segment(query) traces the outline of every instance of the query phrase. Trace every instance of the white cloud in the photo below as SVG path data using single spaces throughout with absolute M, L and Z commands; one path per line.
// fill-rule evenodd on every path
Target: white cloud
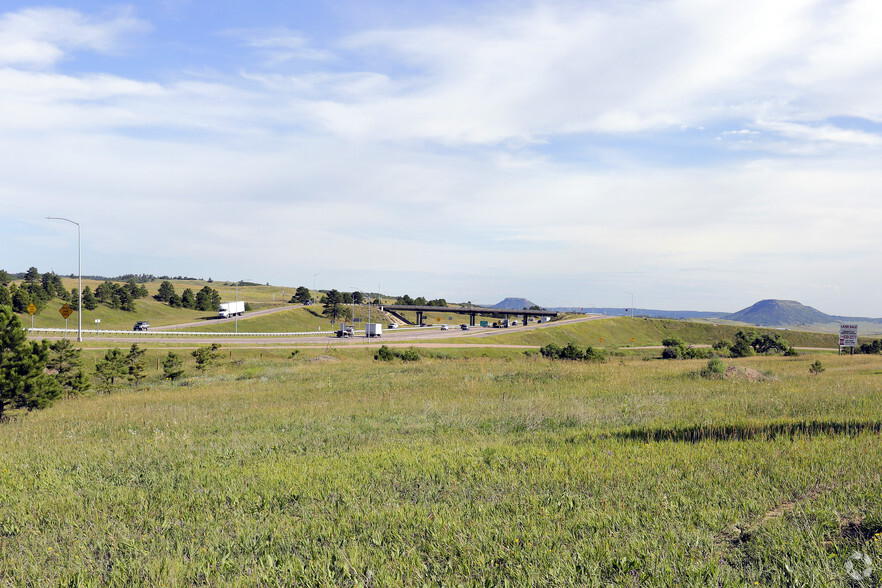
M 133 17 L 127 11 L 103 19 L 88 17 L 77 11 L 55 8 L 32 8 L 0 15 L 0 66 L 5 65 L 39 68 L 46 68 L 54 65 L 66 56 L 69 51 L 86 50 L 101 52 L 109 52 L 118 49 L 122 37 L 127 34 L 146 30 L 146 23 Z

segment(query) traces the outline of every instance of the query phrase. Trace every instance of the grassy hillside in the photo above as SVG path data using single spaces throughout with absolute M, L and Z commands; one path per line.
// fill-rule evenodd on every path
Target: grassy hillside
M 329 331 L 334 329 L 329 320 L 321 315 L 322 306 L 318 305 L 307 307 L 297 307 L 272 313 L 267 315 L 251 316 L 247 313 L 238 319 L 238 331 L 243 332 L 286 332 Z M 204 325 L 180 329 L 184 331 L 213 332 L 225 333 L 234 332 L 235 328 L 235 322 L 225 322 L 207 321 Z
M 878 438 L 882 418 L 882 363 L 878 356 L 823 358 L 828 371 L 811 376 L 808 358 L 753 358 L 736 362 L 777 376 L 766 381 L 704 380 L 693 375 L 706 361 L 647 362 L 631 359 L 599 365 L 534 358 L 423 360 L 412 364 L 375 362 L 365 351 L 318 362 L 314 354 L 238 357 L 201 376 L 170 383 L 152 374 L 142 387 L 67 401 L 0 425 L 0 583 L 15 586 L 645 586 L 846 586 L 853 552 L 864 554 L 874 565 L 866 585 L 878 585 L 882 548 L 882 452 Z
M 113 309 L 101 304 L 94 311 L 84 310 L 82 323 L 84 329 L 95 330 L 96 326 L 95 319 L 101 319 L 100 327 L 103 330 L 130 330 L 136 321 L 143 320 L 149 321 L 152 327 L 205 320 L 215 317 L 217 313 L 170 307 L 151 298 L 158 290 L 162 280 L 144 283 L 150 295 L 136 301 L 136 312 L 129 312 Z M 248 302 L 256 309 L 281 306 L 289 300 L 295 288 L 268 286 L 239 286 L 238 299 Z M 219 292 L 223 301 L 231 301 L 236 299 L 235 283 L 201 281 L 195 280 L 168 280 L 174 285 L 176 293 L 181 294 L 187 287 L 196 292 L 206 286 L 211 287 Z M 34 326 L 46 328 L 65 328 L 64 320 L 58 311 L 65 302 L 59 299 L 52 299 L 34 318 Z M 77 279 L 63 278 L 64 286 L 69 290 L 77 287 Z M 89 286 L 94 291 L 103 281 L 83 280 L 83 287 Z M 77 329 L 77 315 L 75 311 L 68 319 L 68 328 Z M 19 315 L 25 326 L 31 326 L 31 318 L 28 313 Z
M 676 336 L 688 344 L 711 344 L 723 338 L 731 340 L 737 331 L 753 328 L 759 333 L 772 331 L 746 326 L 718 325 L 700 322 L 659 319 L 618 317 L 567 324 L 549 323 L 533 330 L 505 329 L 497 334 L 470 341 L 476 343 L 516 344 L 542 346 L 550 343 L 563 344 L 571 342 L 584 346 L 631 346 L 633 341 L 633 346 L 658 346 L 664 338 Z M 775 331 L 781 333 L 793 345 L 799 347 L 836 347 L 839 339 L 833 335 L 792 331 Z

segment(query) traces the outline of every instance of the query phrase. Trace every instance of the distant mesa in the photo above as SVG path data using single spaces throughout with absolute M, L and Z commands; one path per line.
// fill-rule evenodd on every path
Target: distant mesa
M 764 326 L 783 326 L 810 325 L 835 322 L 838 317 L 826 314 L 796 301 L 768 299 L 759 301 L 751 306 L 734 313 L 721 316 L 722 319 L 731 321 Z
M 515 298 L 509 297 L 498 303 L 488 307 L 503 310 L 519 310 L 528 309 L 538 305 L 524 298 Z

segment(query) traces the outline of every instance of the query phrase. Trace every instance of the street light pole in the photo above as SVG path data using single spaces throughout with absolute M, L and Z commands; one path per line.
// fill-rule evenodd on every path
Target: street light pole
M 630 310 L 631 318 L 633 318 L 634 312 L 634 294 L 632 293 L 626 292 L 627 295 L 628 293 L 631 297 L 631 306 Z
M 80 224 L 67 218 L 59 217 L 46 217 L 47 219 L 54 220 L 62 220 L 76 225 L 78 232 L 78 308 L 77 312 L 78 316 L 78 334 L 77 341 L 82 343 L 82 314 L 83 310 L 82 303 L 82 280 L 81 257 L 81 231 Z
M 239 280 L 236 284 L 236 313 L 234 313 L 235 319 L 235 333 L 238 334 L 238 315 L 239 317 L 238 308 L 238 292 L 239 284 L 244 280 Z
M 314 276 L 313 298 L 313 302 L 314 304 L 317 300 L 316 281 L 316 277 L 321 274 L 319 273 L 315 273 Z

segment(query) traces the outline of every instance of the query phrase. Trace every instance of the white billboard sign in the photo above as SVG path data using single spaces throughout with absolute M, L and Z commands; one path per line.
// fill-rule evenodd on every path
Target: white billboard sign
M 857 347 L 858 335 L 858 324 L 840 324 L 839 341 L 839 347 Z

